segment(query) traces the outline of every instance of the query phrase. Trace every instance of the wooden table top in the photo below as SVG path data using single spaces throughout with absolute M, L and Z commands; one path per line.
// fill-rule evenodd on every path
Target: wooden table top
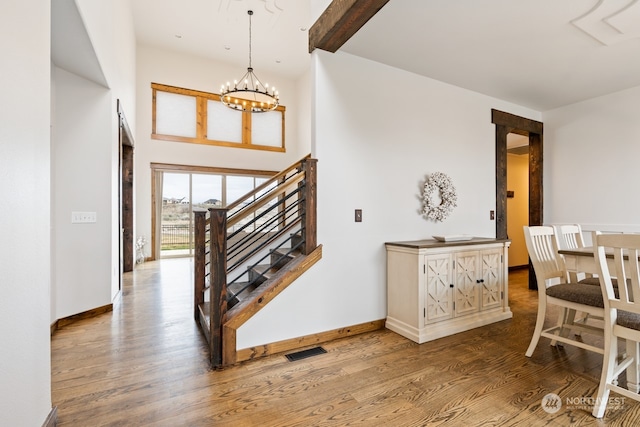
M 588 257 L 594 257 L 594 250 L 592 246 L 587 247 L 571 249 L 564 249 L 558 250 L 558 253 L 564 255 L 568 255 Z M 613 259 L 613 253 L 610 248 L 606 248 L 606 257 Z M 624 259 L 627 261 L 628 257 L 626 254 L 626 249 L 625 251 Z M 640 261 L 640 255 L 639 257 Z
M 560 254 L 566 255 L 583 256 L 589 256 L 593 257 L 594 253 L 593 247 L 592 246 L 588 246 L 588 247 L 569 249 L 562 249 L 558 250 L 559 255 Z

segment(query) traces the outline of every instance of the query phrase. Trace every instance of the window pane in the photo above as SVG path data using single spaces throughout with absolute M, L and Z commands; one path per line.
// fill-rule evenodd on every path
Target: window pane
M 264 189 L 256 194 L 256 198 L 260 198 L 263 194 L 267 193 L 273 189 L 276 185 L 278 183 L 274 182 L 268 186 Z M 255 178 L 255 186 L 258 187 L 266 182 L 272 178 L 257 178 L 259 177 Z M 271 204 L 277 202 L 277 200 L 273 200 L 269 203 Z
M 156 91 L 156 134 L 190 137 L 196 138 L 196 98 L 192 96 L 183 95 L 159 91 Z
M 189 203 L 189 175 L 177 173 L 164 173 L 162 183 L 162 201 L 161 224 L 161 256 L 175 255 L 183 251 L 188 251 L 190 238 L 190 217 L 191 211 Z
M 222 176 L 209 174 L 192 174 L 192 197 L 194 207 L 208 208 L 213 207 L 222 207 Z
M 241 197 L 254 189 L 254 178 L 246 176 L 227 176 L 227 203 L 229 204 L 235 201 Z
M 251 143 L 255 145 L 262 145 L 276 147 L 282 147 L 282 112 L 278 111 L 271 111 L 264 113 L 254 113 L 251 118 L 252 134 Z
M 189 204 L 189 174 L 183 173 L 164 173 L 162 190 L 163 204 Z
M 246 176 L 227 176 L 227 203 L 230 204 L 254 189 L 254 178 Z M 233 228 L 234 231 L 242 228 L 246 232 L 251 232 L 255 229 L 253 224 L 246 226 L 248 224 L 253 220 L 254 216 L 253 214 L 248 216 L 236 224 Z M 231 215 L 244 207 L 248 203 L 243 203 L 228 213 Z M 247 202 L 250 203 L 251 199 Z
M 207 139 L 211 140 L 242 143 L 242 113 L 231 109 L 225 106 L 221 102 L 208 100 L 207 105 Z
M 277 205 L 279 199 L 271 194 L 265 197 L 270 198 L 269 202 L 256 211 L 256 229 L 260 230 L 263 232 L 272 232 L 278 230 L 278 222 L 283 220 L 274 219 L 278 215 L 279 209 Z M 258 198 L 271 191 L 275 188 L 277 183 L 273 182 L 263 190 L 259 192 L 256 196 Z M 270 178 L 256 178 L 256 188 L 265 182 Z

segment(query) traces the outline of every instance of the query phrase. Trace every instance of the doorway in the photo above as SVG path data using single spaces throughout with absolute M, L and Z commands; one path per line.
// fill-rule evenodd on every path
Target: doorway
M 507 231 L 511 244 L 509 248 L 508 267 L 510 271 L 524 268 L 528 269 L 529 258 L 524 236 L 523 226 L 529 226 L 529 146 L 527 137 L 509 132 L 507 139 Z
M 133 195 L 134 165 L 134 140 L 129 127 L 120 101 L 118 99 L 117 104 L 117 109 L 119 124 L 119 201 L 120 208 L 119 211 L 120 239 L 119 237 L 120 268 L 119 289 L 122 289 L 122 274 L 133 270 L 135 257 L 134 242 L 134 218 Z
M 492 122 L 495 126 L 496 184 L 496 239 L 508 239 L 507 224 L 507 142 L 508 134 L 512 133 L 529 138 L 529 225 L 542 225 L 543 221 L 543 123 L 497 110 L 492 109 Z M 530 262 L 529 265 L 529 289 L 537 289 L 536 277 Z

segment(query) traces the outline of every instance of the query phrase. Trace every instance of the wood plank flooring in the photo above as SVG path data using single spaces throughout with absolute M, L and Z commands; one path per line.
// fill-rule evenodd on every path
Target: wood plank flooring
M 608 410 L 604 420 L 593 419 L 590 406 L 580 407 L 576 400 L 593 397 L 599 380 L 602 357 L 570 346 L 553 348 L 544 337 L 530 360 L 524 356 L 535 322 L 537 292 L 527 290 L 527 271 L 511 273 L 509 297 L 515 318 L 420 345 L 385 329 L 322 345 L 329 353 L 290 363 L 282 354 L 248 362 L 220 371 L 208 369 L 206 344 L 192 316 L 192 261 L 184 258 L 143 263 L 125 277 L 122 296 L 111 312 L 67 325 L 52 337 L 52 400 L 58 406 L 59 426 L 388 426 L 543 426 L 592 425 L 625 426 L 640 425 L 640 404 L 627 399 L 620 409 Z M 563 406 L 552 415 L 541 407 L 542 398 L 550 392 L 561 396 Z M 549 313 L 549 323 L 557 317 Z

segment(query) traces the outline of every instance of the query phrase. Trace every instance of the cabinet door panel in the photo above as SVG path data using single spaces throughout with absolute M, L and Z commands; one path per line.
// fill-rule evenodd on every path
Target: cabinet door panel
M 426 299 L 425 303 L 426 311 L 426 323 L 452 318 L 453 314 L 453 304 L 451 284 L 452 284 L 451 269 L 451 256 L 448 254 L 439 254 L 437 255 L 430 255 L 425 257 L 426 291 Z
M 482 288 L 482 307 L 485 309 L 501 306 L 502 300 L 502 251 L 498 250 L 486 250 L 481 252 Z
M 478 252 L 460 252 L 455 255 L 455 312 L 456 316 L 477 312 L 480 306 L 479 295 L 479 291 L 480 285 L 479 281 L 480 275 L 478 269 Z

